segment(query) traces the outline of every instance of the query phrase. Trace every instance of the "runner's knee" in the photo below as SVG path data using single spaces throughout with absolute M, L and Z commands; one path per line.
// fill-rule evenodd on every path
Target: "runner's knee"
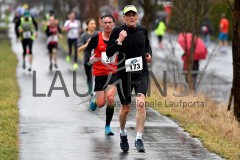
M 142 94 L 138 94 L 137 101 L 137 105 L 136 103 L 137 107 L 136 105 L 137 110 L 142 111 L 146 110 L 145 109 L 145 96 Z
M 100 109 L 101 108 L 105 105 L 105 101 L 103 100 L 97 100 L 97 105 Z
M 111 95 L 107 96 L 107 98 L 108 104 L 113 105 L 114 103 L 114 96 Z
M 144 102 L 139 102 L 137 103 L 137 107 L 136 107 L 138 111 L 142 111 L 141 112 L 145 111 L 145 102 L 143 101 Z
M 130 112 L 130 108 L 128 107 L 122 107 L 121 109 L 121 113 L 125 115 L 125 116 Z
M 55 48 L 52 50 L 53 55 L 56 55 L 57 51 Z

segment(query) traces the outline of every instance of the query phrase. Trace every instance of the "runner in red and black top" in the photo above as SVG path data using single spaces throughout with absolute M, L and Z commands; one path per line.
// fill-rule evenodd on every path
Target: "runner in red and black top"
M 49 45 L 47 45 L 49 53 L 50 60 L 50 64 L 49 69 L 52 70 L 52 58 L 54 61 L 54 66 L 57 70 L 58 66 L 57 65 L 57 56 L 58 40 L 58 33 L 61 33 L 61 30 L 59 26 L 58 21 L 53 17 L 55 16 L 51 16 L 49 19 L 49 24 L 46 30 L 46 33 L 48 37 L 47 40 L 47 44 Z M 61 35 L 60 36 L 61 38 Z
M 106 49 L 109 38 L 112 30 L 114 26 L 115 21 L 112 15 L 106 15 L 102 17 L 101 17 L 103 32 L 100 32 L 96 35 L 91 38 L 85 51 L 85 54 L 91 54 L 91 52 L 94 48 L 94 55 L 90 57 L 90 62 L 93 63 L 92 69 L 93 74 L 95 77 L 95 86 L 94 90 L 96 93 L 96 99 L 91 100 L 90 105 L 90 109 L 94 111 L 97 107 L 101 108 L 102 107 L 106 104 L 107 104 L 106 113 L 106 117 L 105 134 L 108 135 L 114 135 L 114 134 L 111 129 L 110 124 L 112 117 L 114 113 L 114 105 L 115 107 L 114 96 L 116 91 L 116 87 L 114 84 L 117 78 L 116 75 L 117 67 L 116 63 L 117 59 L 116 55 L 110 58 L 109 59 L 106 55 Z M 107 98 L 107 103 L 106 101 Z

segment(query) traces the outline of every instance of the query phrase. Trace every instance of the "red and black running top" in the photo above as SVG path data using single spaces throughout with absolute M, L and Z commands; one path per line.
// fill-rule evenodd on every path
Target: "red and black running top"
M 117 63 L 117 58 L 116 58 L 114 63 L 104 63 L 105 61 L 106 60 L 102 59 L 102 55 L 105 54 L 106 56 L 106 50 L 108 41 L 103 40 L 102 33 L 103 32 L 99 32 L 98 34 L 93 36 L 89 42 L 87 47 L 85 50 L 85 54 L 87 54 L 91 55 L 91 52 L 94 48 L 94 54 L 97 59 L 98 57 L 98 61 L 93 64 L 93 71 L 92 71 L 94 76 L 100 76 L 112 74 L 117 72 L 117 68 L 116 61 Z

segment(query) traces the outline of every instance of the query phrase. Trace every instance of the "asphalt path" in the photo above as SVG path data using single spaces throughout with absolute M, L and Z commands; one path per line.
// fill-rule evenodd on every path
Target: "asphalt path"
M 17 77 L 20 90 L 20 98 L 18 103 L 20 115 L 19 133 L 20 143 L 20 155 L 19 159 L 24 160 L 63 160 L 67 159 L 72 160 L 104 159 L 111 160 L 119 159 L 124 160 L 141 160 L 150 159 L 171 160 L 204 159 L 208 160 L 221 159 L 218 155 L 210 152 L 204 147 L 198 139 L 190 137 L 178 124 L 168 118 L 161 115 L 151 108 L 147 108 L 147 118 L 145 126 L 144 141 L 146 153 L 138 153 L 134 148 L 134 142 L 136 133 L 135 128 L 135 116 L 136 112 L 134 108 L 131 111 L 126 126 L 128 134 L 130 149 L 128 153 L 123 153 L 119 145 L 120 141 L 118 115 L 119 107 L 116 107 L 114 116 L 111 125 L 115 135 L 110 137 L 104 135 L 105 116 L 105 107 L 92 112 L 89 108 L 88 97 L 78 97 L 73 90 L 73 79 L 72 64 L 66 64 L 64 53 L 58 51 L 58 58 L 59 72 L 53 71 L 49 72 L 49 63 L 45 35 L 41 34 L 34 42 L 33 51 L 34 58 L 32 67 L 35 75 L 22 68 L 22 50 L 20 41 L 16 41 L 12 24 L 10 24 L 9 34 L 12 44 L 12 48 L 19 60 L 17 67 Z M 47 96 L 57 72 L 61 74 L 70 97 L 67 97 L 63 90 L 53 90 L 51 95 Z M 86 78 L 81 65 L 76 78 L 77 81 L 76 86 L 79 92 L 83 93 L 87 91 Z M 42 97 L 34 97 L 34 81 L 36 81 L 36 94 L 47 94 Z M 59 76 L 53 86 L 58 87 L 62 86 Z

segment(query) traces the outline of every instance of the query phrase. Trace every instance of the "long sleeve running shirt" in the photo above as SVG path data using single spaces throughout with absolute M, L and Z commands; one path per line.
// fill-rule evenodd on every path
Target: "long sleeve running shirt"
M 148 73 L 148 69 L 146 59 L 146 54 L 149 53 L 152 57 L 152 49 L 151 49 L 147 31 L 143 26 L 138 25 L 135 27 L 128 27 L 125 25 L 123 25 L 119 27 L 115 27 L 112 32 L 110 37 L 106 52 L 107 56 L 109 57 L 113 56 L 117 51 L 118 53 L 118 72 L 126 72 L 125 68 L 126 68 L 125 64 L 125 60 L 142 56 L 142 62 L 143 66 L 142 73 Z M 118 45 L 116 42 L 119 36 L 119 33 L 123 30 L 127 31 L 127 36 L 123 42 L 122 41 L 122 45 Z

